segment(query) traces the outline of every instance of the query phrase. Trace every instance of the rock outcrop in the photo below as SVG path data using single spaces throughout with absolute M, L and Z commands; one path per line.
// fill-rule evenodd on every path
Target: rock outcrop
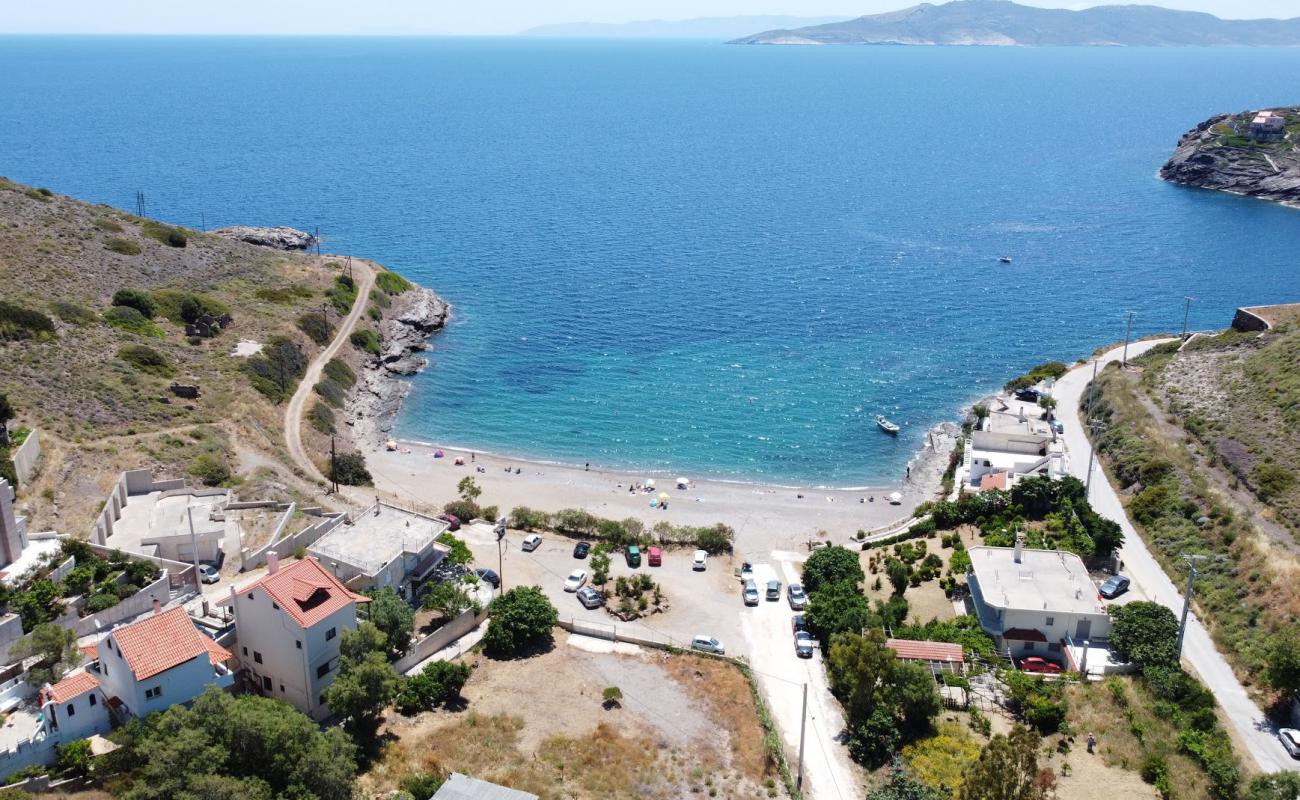
M 428 349 L 427 338 L 445 326 L 450 314 L 450 306 L 435 293 L 427 288 L 416 286 L 395 298 L 379 324 L 383 345 L 380 354 L 367 362 L 350 409 L 350 420 L 364 438 L 370 426 L 380 432 L 390 431 L 393 420 L 410 388 L 409 384 L 399 378 L 416 375 L 429 363 L 421 354 Z
M 1255 112 L 1219 115 L 1207 120 L 1182 136 L 1174 155 L 1158 172 L 1162 179 L 1172 182 L 1266 199 L 1300 207 L 1300 136 L 1300 108 L 1283 108 L 1273 110 L 1286 119 L 1288 131 L 1280 141 L 1257 141 L 1250 136 L 1250 124 Z
M 231 226 L 211 231 L 216 235 L 245 242 L 250 244 L 288 251 L 298 251 L 305 250 L 316 245 L 317 241 L 316 237 L 303 231 L 287 227 L 269 227 Z

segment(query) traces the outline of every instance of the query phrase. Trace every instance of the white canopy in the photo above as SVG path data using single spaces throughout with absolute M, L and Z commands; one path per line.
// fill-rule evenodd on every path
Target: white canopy
M 648 479 L 643 483 L 648 487 L 653 488 L 656 484 L 654 479 Z
M 896 491 L 896 492 L 891 493 L 888 497 L 889 502 L 893 504 L 901 504 L 903 497 L 901 493 Z
M 686 488 L 689 486 L 690 482 L 687 477 L 678 477 L 676 482 L 679 488 Z

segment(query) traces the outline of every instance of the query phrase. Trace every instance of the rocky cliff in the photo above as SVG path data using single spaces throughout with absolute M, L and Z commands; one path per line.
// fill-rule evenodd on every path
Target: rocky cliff
M 383 342 L 381 352 L 365 363 L 358 388 L 349 406 L 349 420 L 355 427 L 359 439 L 367 438 L 374 431 L 387 432 L 411 385 L 400 377 L 416 375 L 429 363 L 421 354 L 428 349 L 427 339 L 445 326 L 450 314 L 450 306 L 434 292 L 424 287 L 416 286 L 396 297 L 378 325 Z
M 1257 112 L 1220 115 L 1207 120 L 1182 136 L 1174 155 L 1160 170 L 1159 176 L 1167 181 L 1266 199 L 1300 207 L 1300 107 L 1272 109 L 1286 120 L 1283 138 L 1276 141 L 1259 141 L 1251 135 L 1251 121 Z
M 305 250 L 317 244 L 316 237 L 303 231 L 288 227 L 269 227 L 231 226 L 214 230 L 213 234 L 227 238 L 245 242 L 250 244 L 288 251 Z

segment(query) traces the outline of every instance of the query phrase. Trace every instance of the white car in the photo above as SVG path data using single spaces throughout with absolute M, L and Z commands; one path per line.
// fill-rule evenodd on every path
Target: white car
M 707 552 L 704 550 L 697 550 L 694 552 L 693 563 L 693 570 L 698 571 L 703 571 L 706 569 L 707 557 Z
M 202 583 L 209 584 L 219 583 L 220 576 L 216 569 L 207 564 L 198 564 L 198 573 Z
M 725 647 L 717 638 L 704 635 L 695 635 L 692 640 L 690 648 L 719 655 L 725 655 Z
M 1278 737 L 1284 747 L 1292 758 L 1300 759 L 1300 730 L 1288 728 L 1283 728 L 1278 731 Z
M 586 583 L 587 578 L 587 574 L 585 570 L 573 570 L 564 583 L 564 590 L 567 592 L 575 592 Z
M 524 538 L 522 545 L 522 549 L 526 552 L 531 552 L 537 549 L 542 544 L 542 537 L 537 534 L 531 534 Z

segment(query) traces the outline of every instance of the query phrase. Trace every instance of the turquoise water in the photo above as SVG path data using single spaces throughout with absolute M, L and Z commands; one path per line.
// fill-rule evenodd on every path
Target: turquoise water
M 540 458 L 748 479 L 851 485 L 895 478 L 929 427 L 1020 370 L 1048 358 L 1075 359 L 1124 336 L 1125 310 L 1136 311 L 1136 335 L 1181 328 L 1184 295 L 1192 295 L 1191 327 L 1224 326 L 1236 305 L 1299 299 L 1300 211 L 1161 183 L 1153 177 L 1183 131 L 1214 113 L 1294 102 L 1300 51 L 1260 49 L 747 48 L 695 43 L 405 39 L 148 39 L 2 38 L 0 47 L 0 175 L 127 208 L 140 188 L 152 214 L 188 226 L 246 223 L 320 227 L 332 251 L 370 256 L 443 293 L 455 306 L 455 323 L 439 337 L 398 424 L 399 435 Z M 881 411 L 905 426 L 897 441 L 878 433 L 872 419 Z

